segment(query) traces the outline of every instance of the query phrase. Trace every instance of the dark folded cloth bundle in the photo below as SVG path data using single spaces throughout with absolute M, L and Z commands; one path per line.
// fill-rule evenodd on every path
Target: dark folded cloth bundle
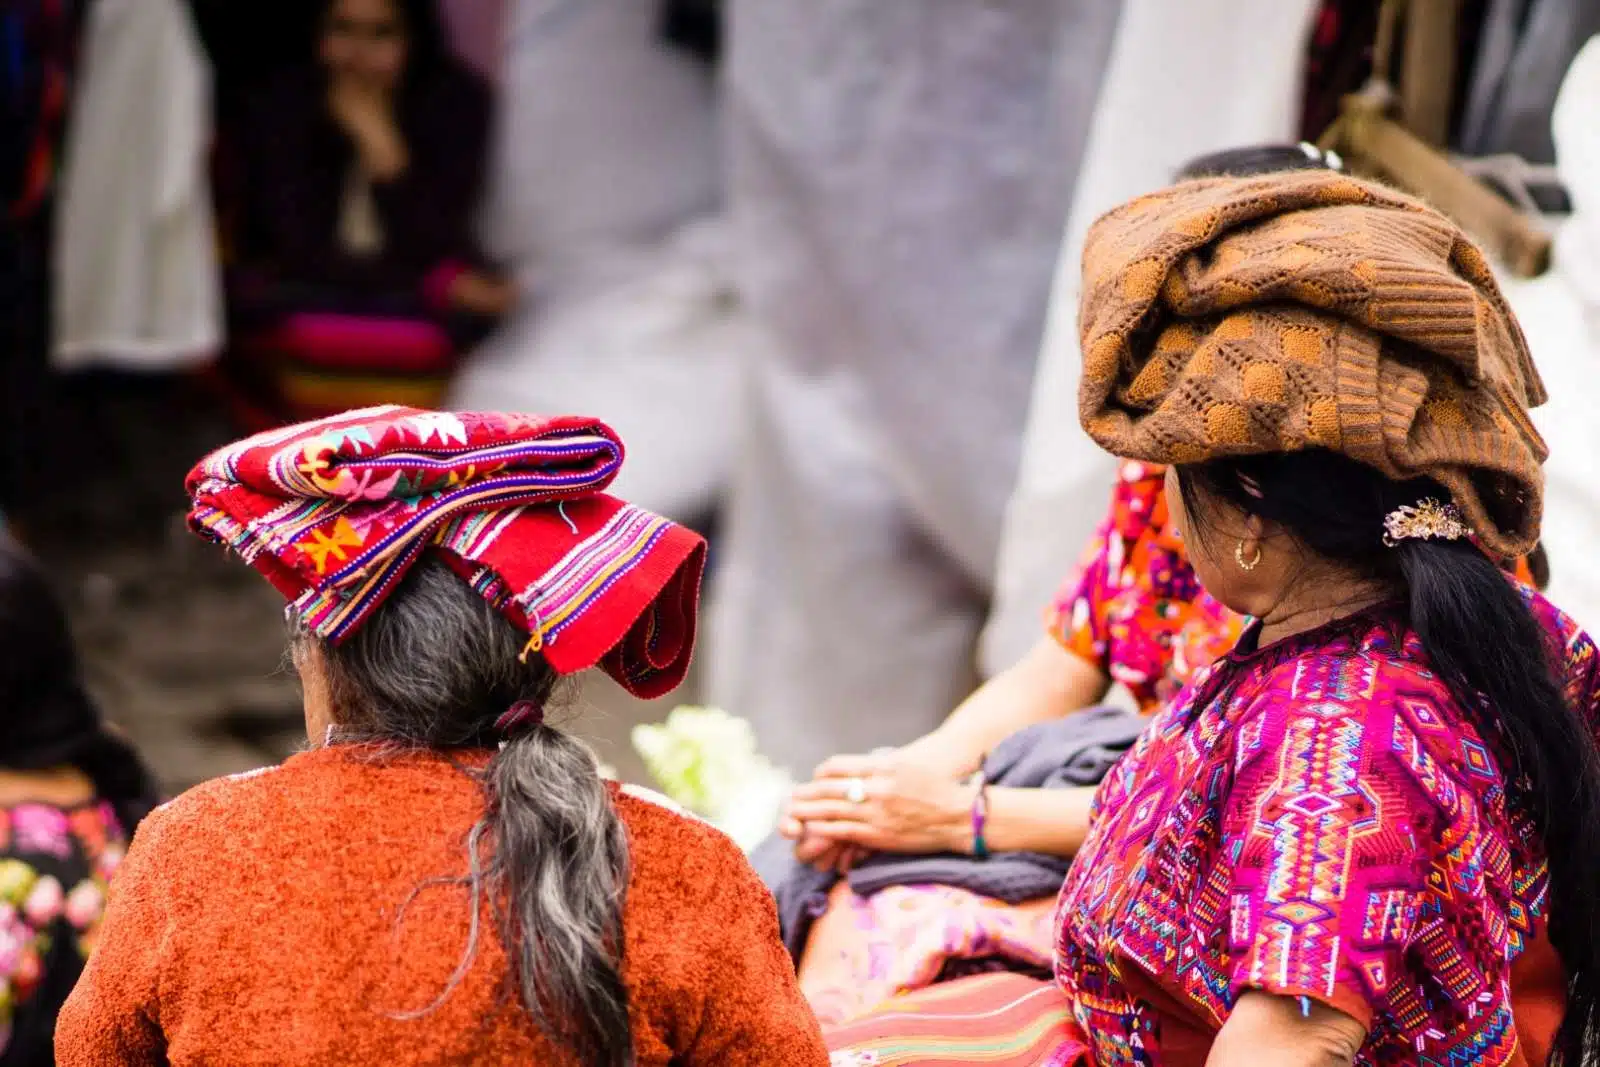
M 1065 788 L 1097 785 L 1143 731 L 1146 720 L 1135 714 L 1111 708 L 1094 708 L 1018 731 L 997 746 L 984 762 L 986 780 L 1002 788 Z M 852 891 L 866 897 L 888 887 L 906 885 L 946 885 L 1015 905 L 1057 893 L 1071 861 L 1067 858 L 1029 852 L 993 853 L 986 859 L 950 853 L 926 855 L 876 854 L 863 862 L 846 875 Z M 756 849 L 751 860 L 776 897 L 785 944 L 798 962 L 813 920 L 820 914 L 839 876 L 798 863 L 788 840 L 775 836 Z

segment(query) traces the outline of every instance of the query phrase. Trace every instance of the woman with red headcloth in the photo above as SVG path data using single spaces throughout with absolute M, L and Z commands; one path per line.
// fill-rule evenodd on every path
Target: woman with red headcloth
M 621 464 L 621 442 L 593 419 L 448 414 L 383 407 L 251 438 L 209 457 L 190 476 L 195 530 L 234 549 L 288 597 L 292 655 L 303 683 L 309 750 L 271 770 L 203 785 L 151 815 L 133 843 L 112 896 L 99 949 L 60 1018 L 56 1050 L 60 1064 L 337 1063 L 820 1066 L 829 1060 L 780 942 L 773 902 L 731 839 L 649 798 L 604 782 L 592 754 L 546 719 L 561 677 L 598 666 L 638 696 L 661 696 L 684 678 L 693 638 L 705 543 L 695 534 L 602 492 Z

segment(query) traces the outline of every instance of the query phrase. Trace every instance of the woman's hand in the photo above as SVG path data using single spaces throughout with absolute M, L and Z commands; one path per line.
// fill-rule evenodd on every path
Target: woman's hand
M 334 79 L 330 87 L 328 103 L 330 115 L 355 144 L 363 169 L 371 180 L 382 182 L 399 177 L 409 166 L 408 151 L 394 115 L 391 95 L 388 91 L 357 78 L 343 77 Z
M 836 756 L 819 767 L 813 780 L 795 788 L 783 830 L 791 837 L 803 837 L 802 846 L 815 838 L 839 846 L 854 846 L 865 850 L 917 854 L 970 850 L 972 837 L 971 812 L 974 799 L 974 788 L 906 760 L 901 753 L 892 751 L 871 756 Z

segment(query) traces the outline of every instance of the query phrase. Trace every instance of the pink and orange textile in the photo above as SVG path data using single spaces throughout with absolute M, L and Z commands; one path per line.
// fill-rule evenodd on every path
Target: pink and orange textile
M 824 1030 L 834 1067 L 930 1067 L 941 1064 L 983 1064 L 989 1067 L 1090 1067 L 1087 1047 L 1074 1022 L 1070 1003 L 1053 983 L 1012 972 L 974 976 L 942 983 L 886 1001 L 868 1014 L 843 1025 Z
M 892 886 L 865 897 L 856 895 L 843 880 L 831 892 L 828 909 L 814 924 L 798 971 L 801 988 L 816 1015 L 826 1027 L 861 1016 L 893 997 L 934 985 L 953 968 L 1032 970 L 1042 975 L 1049 972 L 1054 940 L 1053 897 L 1011 906 L 956 887 L 930 885 Z
M 706 546 L 696 533 L 604 493 L 624 459 L 617 434 L 595 419 L 381 407 L 366 409 L 257 435 L 220 450 L 203 460 L 188 476 L 193 530 L 238 552 L 290 600 L 302 621 L 323 639 L 338 642 L 378 606 L 424 550 L 432 550 L 501 612 L 530 634 L 529 645 L 563 675 L 599 665 L 632 693 L 649 699 L 669 691 L 684 678 L 692 650 Z

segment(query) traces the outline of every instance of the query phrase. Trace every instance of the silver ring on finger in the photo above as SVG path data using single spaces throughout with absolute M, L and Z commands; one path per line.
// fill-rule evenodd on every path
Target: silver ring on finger
M 866 801 L 866 783 L 861 777 L 847 779 L 846 785 L 845 800 L 854 805 L 858 805 Z

